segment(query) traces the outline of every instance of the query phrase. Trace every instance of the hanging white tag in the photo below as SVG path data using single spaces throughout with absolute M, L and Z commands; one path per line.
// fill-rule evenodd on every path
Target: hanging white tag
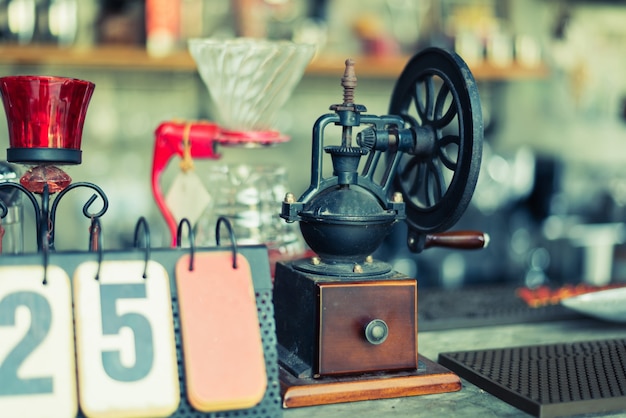
M 184 218 L 188 219 L 193 226 L 211 202 L 211 196 L 207 191 L 201 180 L 194 170 L 180 171 L 175 178 L 166 196 L 166 203 L 176 221 L 179 222 Z

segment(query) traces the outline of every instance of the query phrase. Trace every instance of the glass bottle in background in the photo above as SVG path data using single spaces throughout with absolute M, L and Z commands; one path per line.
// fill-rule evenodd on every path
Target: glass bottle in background
M 78 4 L 77 0 L 47 0 L 47 23 L 50 40 L 55 42 L 61 46 L 68 46 L 74 44 L 78 30 Z
M 8 0 L 0 0 L 0 42 L 5 42 L 9 39 L 8 16 Z
M 16 42 L 20 44 L 27 44 L 32 42 L 35 36 L 37 21 L 37 4 L 35 0 L 9 0 L 6 6 L 7 24 L 8 29 L 7 36 L 7 40 Z
M 23 210 L 21 200 L 21 194 L 18 189 L 13 188 L 0 189 L 0 198 L 7 207 L 7 213 L 5 217 L 0 219 L 0 254 L 17 254 L 23 252 Z M 17 182 L 19 178 L 18 173 L 12 165 L 4 161 L 0 161 L 0 183 L 7 182 Z

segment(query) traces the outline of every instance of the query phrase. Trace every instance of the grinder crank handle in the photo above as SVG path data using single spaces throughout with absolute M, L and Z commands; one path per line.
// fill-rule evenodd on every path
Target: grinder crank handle
M 171 246 L 176 247 L 176 239 L 177 223 L 167 205 L 160 184 L 160 178 L 170 159 L 176 154 L 182 159 L 187 152 L 191 158 L 199 158 L 218 159 L 219 155 L 215 150 L 215 143 L 221 131 L 217 124 L 205 121 L 198 122 L 176 121 L 168 121 L 160 124 L 155 131 L 155 141 L 151 179 L 153 195 L 159 209 L 164 217 L 171 236 Z
M 449 231 L 445 232 L 432 234 L 418 234 L 410 233 L 408 243 L 410 250 L 414 252 L 420 252 L 425 249 L 435 247 L 440 247 L 456 249 L 482 249 L 488 246 L 490 238 L 488 234 L 478 231 Z

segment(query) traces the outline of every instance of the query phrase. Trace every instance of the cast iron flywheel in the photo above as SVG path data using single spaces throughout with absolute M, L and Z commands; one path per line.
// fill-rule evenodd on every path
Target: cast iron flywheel
M 407 223 L 412 233 L 423 234 L 441 232 L 448 229 L 457 222 L 466 209 L 472 197 L 479 175 L 482 152 L 483 126 L 479 95 L 476 83 L 467 65 L 456 53 L 437 48 L 428 48 L 415 55 L 408 63 L 397 81 L 391 97 L 389 114 L 401 116 L 405 122 L 405 127 L 421 133 L 416 138 L 430 138 L 425 146 L 418 145 L 415 152 L 403 153 L 394 180 L 394 189 L 402 193 L 406 206 Z

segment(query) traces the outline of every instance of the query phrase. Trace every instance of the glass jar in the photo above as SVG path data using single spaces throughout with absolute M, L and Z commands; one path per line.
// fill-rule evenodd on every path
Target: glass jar
M 207 174 L 207 190 L 211 197 L 211 201 L 198 222 L 196 236 L 197 245 L 215 245 L 215 227 L 217 219 L 221 216 L 226 217 L 232 225 L 238 244 L 243 245 L 265 244 L 271 251 L 298 253 L 303 250 L 303 243 L 297 223 L 288 224 L 279 216 L 283 199 L 287 190 L 287 173 L 285 167 L 270 165 L 224 164 L 213 164 Z M 221 236 L 225 241 L 228 236 L 223 230 Z
M 21 194 L 17 188 L 5 188 L 0 190 L 0 198 L 7 208 L 7 212 L 6 216 L 0 219 L 0 253 L 5 254 L 17 254 L 23 252 L 23 209 L 21 201 Z M 12 165 L 4 161 L 0 161 L 0 183 L 7 182 L 17 182 L 19 178 L 17 171 Z

